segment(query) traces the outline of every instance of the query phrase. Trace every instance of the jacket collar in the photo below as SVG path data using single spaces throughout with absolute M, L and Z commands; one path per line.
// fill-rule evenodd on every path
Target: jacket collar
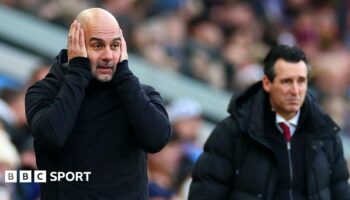
M 261 81 L 249 87 L 246 91 L 234 94 L 229 105 L 228 111 L 231 115 L 237 119 L 240 130 L 248 133 L 251 137 L 256 139 L 262 142 L 265 140 L 264 128 L 264 124 L 263 120 L 266 119 L 267 114 L 266 109 L 271 109 L 270 104 L 268 98 L 268 94 L 264 91 L 262 85 Z M 320 107 L 316 102 L 315 98 L 309 93 L 306 96 L 304 103 L 301 109 L 301 113 L 299 122 L 297 128 L 298 129 L 302 127 L 308 133 L 319 136 L 324 136 L 321 133 L 330 132 L 330 131 L 335 133 L 339 131 L 340 129 L 335 123 Z M 313 134 L 315 133 L 319 133 L 321 134 Z

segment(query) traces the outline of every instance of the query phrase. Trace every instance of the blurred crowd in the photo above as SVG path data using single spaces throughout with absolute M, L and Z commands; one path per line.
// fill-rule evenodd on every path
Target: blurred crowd
M 68 28 L 74 17 L 82 10 L 89 7 L 102 7 L 114 14 L 120 23 L 130 51 L 143 57 L 162 69 L 180 73 L 207 84 L 212 87 L 232 92 L 242 90 L 262 77 L 263 72 L 261 62 L 272 45 L 279 43 L 297 45 L 305 51 L 313 68 L 310 84 L 310 90 L 341 127 L 344 140 L 348 141 L 350 137 L 350 109 L 349 105 L 350 91 L 350 0 L 185 0 L 33 0 L 0 0 L 1 3 L 26 12 L 66 28 Z M 149 156 L 150 195 L 152 200 L 173 199 L 186 199 L 191 170 L 202 149 L 202 144 L 198 140 L 203 119 L 200 106 L 195 100 L 186 97 L 169 101 L 168 111 L 174 130 L 174 135 L 169 145 L 162 152 Z M 21 168 L 28 169 L 35 169 L 35 160 L 31 138 L 25 124 L 24 105 L 24 91 L 32 82 L 41 78 L 47 73 L 47 64 L 33 73 L 32 79 L 18 87 L 0 87 L 0 118 L 3 122 L 0 127 L 0 146 L 8 151 L 0 151 L 0 170 Z M 16 194 L 21 194 L 23 199 L 35 199 L 38 191 L 37 185 L 14 185 L 0 185 L 0 199 L 6 199 L 6 190 Z
M 50 65 L 49 63 L 44 63 L 34 70 L 27 82 L 14 84 L 10 81 L 1 81 L 0 98 L 0 200 L 37 200 L 39 196 L 39 183 L 5 183 L 5 178 L 4 174 L 5 170 L 37 170 L 34 150 L 33 139 L 29 130 L 26 124 L 26 120 L 24 104 L 26 89 L 33 83 L 44 78 L 47 73 L 48 73 Z M 4 80 L 1 75 L 0 79 Z

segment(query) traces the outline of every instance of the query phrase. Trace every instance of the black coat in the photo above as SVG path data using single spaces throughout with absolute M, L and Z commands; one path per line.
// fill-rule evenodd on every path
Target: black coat
M 167 143 L 171 135 L 170 123 L 160 95 L 152 87 L 140 84 L 138 80 L 129 69 L 127 60 L 119 63 L 113 80 L 107 83 L 101 83 L 92 78 L 88 58 L 73 58 L 68 65 L 62 64 L 66 58 L 66 53 L 62 52 L 58 58 L 58 63 L 53 65 L 49 73 L 46 77 L 29 88 L 26 95 L 26 113 L 28 123 L 33 135 L 38 168 L 42 170 L 47 170 L 47 177 L 50 178 L 49 173 L 58 171 L 69 172 L 90 172 L 89 181 L 50 181 L 45 184 L 41 184 L 41 194 L 43 200 L 96 199 L 124 199 L 141 200 L 148 199 L 147 160 L 147 152 L 153 153 L 161 150 Z
M 266 104 L 267 94 L 263 91 L 261 81 L 243 93 L 233 98 L 228 109 L 231 115 L 218 124 L 206 142 L 203 153 L 194 168 L 189 196 L 190 200 L 204 199 L 223 200 L 228 199 L 235 200 L 274 199 L 279 177 L 276 155 L 267 136 L 267 121 Z M 308 200 L 350 200 L 350 190 L 348 182 L 349 175 L 343 154 L 342 145 L 337 133 L 339 129 L 329 116 L 322 111 L 311 96 L 307 95 L 301 110 L 298 126 L 295 134 L 305 135 L 305 155 L 299 157 L 304 158 L 302 163 L 305 168 L 305 177 L 300 177 L 305 179 L 305 195 Z

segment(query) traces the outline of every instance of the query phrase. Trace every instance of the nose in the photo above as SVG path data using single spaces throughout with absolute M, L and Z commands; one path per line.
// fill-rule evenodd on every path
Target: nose
M 113 58 L 112 54 L 112 50 L 109 48 L 105 48 L 103 53 L 102 56 L 102 60 L 106 60 L 107 61 L 112 60 L 112 56 Z
M 297 82 L 293 82 L 291 89 L 292 94 L 294 95 L 298 94 L 299 90 L 299 86 Z

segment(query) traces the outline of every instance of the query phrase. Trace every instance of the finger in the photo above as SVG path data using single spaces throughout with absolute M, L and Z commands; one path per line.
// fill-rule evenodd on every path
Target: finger
M 84 31 L 82 27 L 80 29 L 80 34 L 79 41 L 80 47 L 82 51 L 82 55 L 83 57 L 87 57 L 87 52 L 86 48 L 85 41 Z
M 82 27 L 80 28 L 79 37 L 79 44 L 80 46 L 85 48 L 85 40 L 84 31 Z
M 72 33 L 72 31 L 76 23 L 76 20 L 74 20 L 70 26 L 69 33 Z
M 70 27 L 68 34 L 68 45 L 72 40 L 73 35 L 75 28 L 76 20 L 74 20 Z
M 75 39 L 76 35 L 75 37 L 76 27 L 77 23 L 75 19 L 71 26 L 68 37 L 68 46 L 71 51 L 74 51 L 75 47 Z
M 68 42 L 67 46 L 68 54 L 68 60 L 70 60 L 73 56 L 74 53 L 72 47 L 73 49 L 73 39 L 76 22 L 76 20 L 74 20 L 71 25 L 68 33 Z
M 74 35 L 74 41 L 73 39 L 74 43 L 74 47 L 76 51 L 77 50 L 79 49 L 79 43 L 80 27 L 80 23 L 76 22 L 76 25 Z
M 121 61 L 126 60 L 128 59 L 127 48 L 126 42 L 122 32 L 121 30 L 121 36 L 122 34 L 121 41 L 121 59 L 120 59 Z

